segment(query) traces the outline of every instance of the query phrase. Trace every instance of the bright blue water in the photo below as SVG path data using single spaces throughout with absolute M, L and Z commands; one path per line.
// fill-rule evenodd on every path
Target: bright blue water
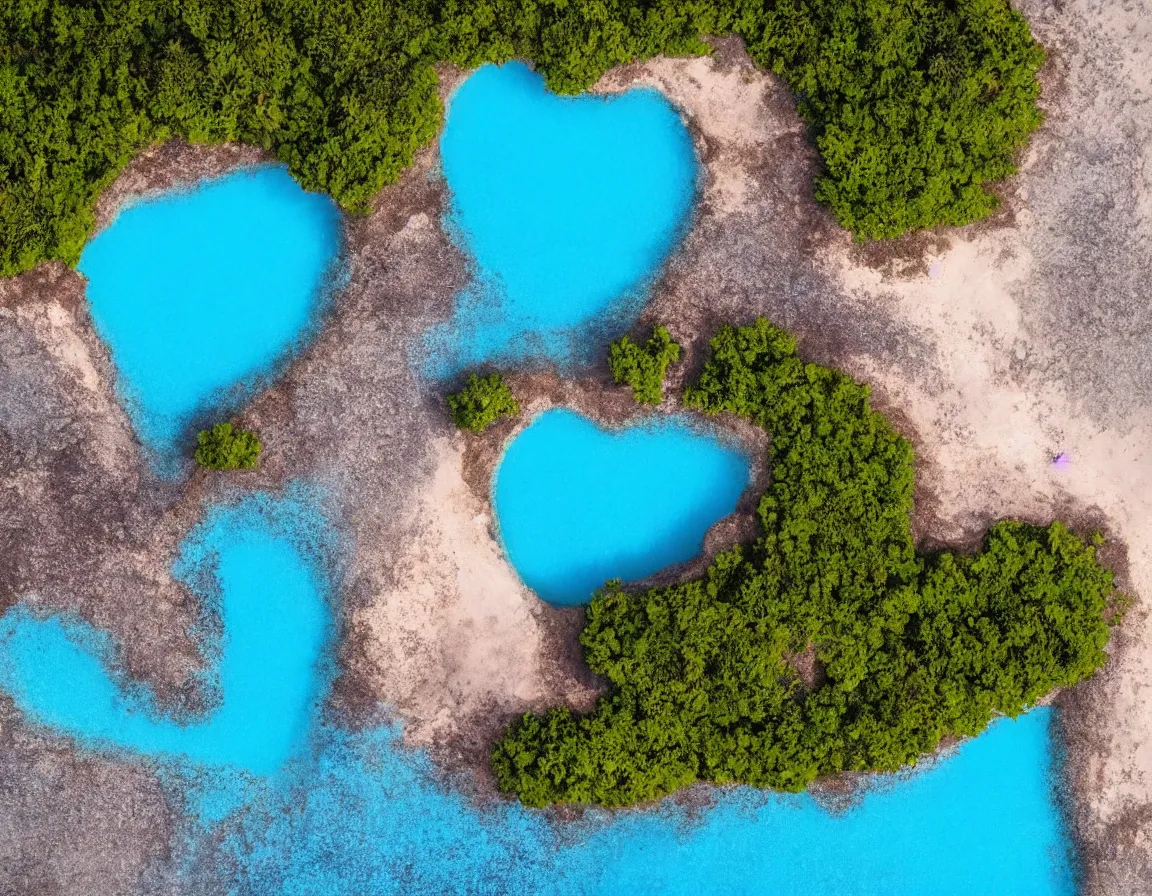
M 89 746 L 240 768 L 259 775 L 273 772 L 305 738 L 326 678 L 324 652 L 331 626 L 323 579 L 317 572 L 301 539 L 307 532 L 315 543 L 318 530 L 300 505 L 252 497 L 238 506 L 217 509 L 186 541 L 174 573 L 204 600 L 203 638 L 212 667 L 204 677 L 217 702 L 204 718 L 178 721 L 160 714 L 145 688 L 125 681 L 116 671 L 115 648 L 108 638 L 76 618 L 41 617 L 20 604 L 0 619 L 0 686 L 14 696 L 17 707 L 33 721 L 75 738 Z
M 459 296 L 452 320 L 429 333 L 427 370 L 441 377 L 484 362 L 514 362 L 543 357 L 564 364 L 581 360 L 590 330 L 615 322 L 622 331 L 638 316 L 646 286 L 685 231 L 694 194 L 697 168 L 690 136 L 674 108 L 655 90 L 635 89 L 615 97 L 560 97 L 546 91 L 542 78 L 519 62 L 484 67 L 468 78 L 452 97 L 440 146 L 444 173 L 453 197 L 447 225 L 476 265 L 475 282 Z
M 175 720 L 157 709 L 146 688 L 123 678 L 113 641 L 75 618 L 45 617 L 19 605 L 0 618 L 0 685 L 29 720 L 75 739 L 81 747 L 156 759 L 176 799 L 193 813 L 175 853 L 207 860 L 187 867 L 237 869 L 231 892 L 284 896 L 362 894 L 773 894 L 1070 896 L 1074 891 L 1066 837 L 1053 801 L 1049 709 L 1003 723 L 931 768 L 869 793 L 847 814 L 831 815 L 810 800 L 737 790 L 721 793 L 714 807 L 692 814 L 668 805 L 654 811 L 590 815 L 584 822 L 551 824 L 544 815 L 501 801 L 479 809 L 441 780 L 424 754 L 403 749 L 392 727 L 351 733 L 321 719 L 317 708 L 331 678 L 332 623 L 321 556 L 329 556 L 328 531 L 303 500 L 255 497 L 216 510 L 188 537 L 174 571 L 204 600 L 205 680 L 216 700 L 202 717 Z M 481 268 L 473 300 L 439 336 L 444 364 L 517 357 L 574 358 L 577 332 L 610 314 L 630 314 L 645 277 L 659 266 L 686 216 L 694 174 L 688 138 L 662 99 L 640 91 L 615 100 L 562 100 L 544 95 L 537 80 L 516 65 L 481 71 L 454 99 L 444 146 L 446 171 L 458 198 L 454 219 Z M 131 209 L 86 249 L 83 263 L 98 329 L 112 348 L 124 395 L 144 444 L 173 457 L 180 432 L 203 410 L 221 411 L 256 376 L 270 372 L 306 330 L 337 244 L 335 213 L 327 201 L 305 196 L 277 169 L 264 169 Z M 609 576 L 635 577 L 696 552 L 706 524 L 729 510 L 747 480 L 744 460 L 710 440 L 702 470 L 699 448 L 667 450 L 661 433 L 585 433 L 527 452 L 523 494 L 541 505 L 547 494 L 563 512 L 539 523 L 549 533 L 583 518 L 559 543 L 554 565 L 539 571 L 561 591 L 578 580 L 583 594 Z M 652 514 L 636 504 L 678 497 L 610 488 L 614 455 L 659 483 L 670 475 L 657 467 L 681 456 L 693 462 L 674 470 L 683 500 Z M 511 448 L 500 475 L 537 436 L 567 419 L 560 411 L 537 422 Z M 655 523 L 677 518 L 702 521 L 652 540 Z M 574 467 L 587 478 L 562 487 L 556 471 Z M 520 507 L 509 518 L 530 520 L 533 508 Z M 617 535 L 602 540 L 605 513 Z M 704 438 L 674 430 L 672 441 Z M 614 558 L 605 546 L 629 545 Z M 569 414 L 568 426 L 590 426 Z
M 608 579 L 637 580 L 672 564 L 689 560 L 701 552 L 705 534 L 713 523 L 732 512 L 749 479 L 748 457 L 714 437 L 693 429 L 684 420 L 666 419 L 618 430 L 605 429 L 569 410 L 550 410 L 535 420 L 509 445 L 494 477 L 493 502 L 505 551 L 524 582 L 546 601 L 562 605 L 585 603 Z
M 354 733 L 320 720 L 316 704 L 331 675 L 325 659 L 331 625 L 318 558 L 324 554 L 324 526 L 302 506 L 256 498 L 214 512 L 189 538 L 176 571 L 209 598 L 209 613 L 220 616 L 222 643 L 216 645 L 221 703 L 206 718 L 181 725 L 157 715 L 138 688 L 124 688 L 107 641 L 79 622 L 42 619 L 18 607 L 0 619 L 0 682 L 27 716 L 92 748 L 142 753 L 178 764 L 161 778 L 192 814 L 173 846 L 178 869 L 235 868 L 229 893 L 259 896 L 442 896 L 446 894 L 597 894 L 791 894 L 795 896 L 970 896 L 1073 896 L 1074 884 L 1065 835 L 1051 792 L 1054 773 L 1047 708 L 996 726 L 922 773 L 888 780 L 846 814 L 832 815 L 808 797 L 786 797 L 741 789 L 718 793 L 716 806 L 693 813 L 666 804 L 654 811 L 590 814 L 583 822 L 555 823 L 510 801 L 477 806 L 441 779 L 425 754 L 401 747 L 398 729 L 383 727 Z M 212 644 L 210 618 L 201 634 Z
M 267 166 L 209 181 L 188 192 L 175 192 L 128 207 L 84 249 L 78 269 L 89 279 L 87 292 L 96 329 L 109 347 L 119 376 L 118 387 L 142 442 L 152 453 L 159 471 L 170 474 L 178 468 L 177 457 L 190 454 L 188 427 L 233 412 L 257 378 L 274 370 L 295 348 L 317 315 L 327 278 L 332 277 L 340 240 L 338 210 L 327 197 L 303 192 L 282 167 Z
M 1039 709 L 1014 722 L 1005 720 L 931 769 L 870 792 L 853 811 L 833 815 L 807 797 L 782 797 L 742 789 L 721 794 L 715 806 L 695 814 L 666 805 L 656 811 L 592 814 L 586 822 L 551 825 L 542 815 L 505 802 L 478 809 L 463 796 L 443 787 L 427 758 L 399 747 L 398 733 L 384 728 L 357 735 L 328 728 L 319 732 L 313 757 L 291 769 L 283 782 L 225 824 L 218 865 L 240 864 L 248 877 L 232 892 L 284 896 L 479 894 L 651 896 L 750 894 L 776 896 L 972 896 L 1072 896 L 1074 885 L 1062 824 L 1052 805 L 1051 710 Z

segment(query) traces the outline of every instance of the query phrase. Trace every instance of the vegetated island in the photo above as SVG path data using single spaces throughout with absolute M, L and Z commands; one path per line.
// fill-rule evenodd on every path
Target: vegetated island
M 656 326 L 647 342 L 642 345 L 632 342 L 626 335 L 609 345 L 609 367 L 616 385 L 630 385 L 635 402 L 657 406 L 663 399 L 663 384 L 669 365 L 674 363 L 680 358 L 680 345 L 673 340 L 668 330 L 662 326 Z
M 705 35 L 739 35 L 757 64 L 782 76 L 794 93 L 823 162 L 814 189 L 843 225 L 861 238 L 884 238 L 923 228 L 965 224 L 988 214 L 998 201 L 987 185 L 1014 173 L 1014 156 L 1041 121 L 1036 74 L 1045 57 L 1024 20 L 1005 0 L 922 0 L 894 4 L 869 0 L 621 0 L 603 3 L 514 0 L 395 0 L 372 4 L 310 0 L 148 0 L 133 4 L 12 0 L 0 13 L 0 276 L 10 275 L 54 258 L 74 265 L 93 226 L 96 197 L 139 150 L 177 136 L 194 143 L 238 141 L 273 152 L 306 189 L 329 193 L 347 210 L 362 211 L 438 132 L 442 114 L 434 65 L 443 61 L 465 68 L 517 58 L 535 62 L 552 90 L 569 94 L 587 89 L 609 68 L 649 57 L 708 53 Z
M 457 427 L 479 434 L 504 417 L 513 417 L 520 413 L 519 405 L 511 390 L 499 373 L 493 372 L 483 376 L 476 374 L 470 375 L 465 385 L 458 393 L 448 396 L 447 402 L 453 421 Z
M 701 579 L 634 593 L 611 586 L 592 599 L 580 639 L 586 662 L 610 684 L 592 712 L 581 717 L 564 707 L 526 716 L 510 726 L 491 756 L 499 786 L 533 808 L 560 803 L 624 806 L 651 800 L 698 781 L 800 791 L 818 777 L 849 771 L 894 771 L 937 749 L 945 738 L 977 735 L 998 715 L 1016 716 L 1053 690 L 1079 682 L 1106 661 L 1104 649 L 1123 602 L 1093 550 L 1058 521 L 1044 527 L 1004 521 L 991 528 L 981 553 L 917 555 L 912 539 L 913 459 L 912 446 L 869 406 L 869 389 L 835 370 L 800 361 L 793 338 L 762 319 L 750 326 L 721 328 L 699 381 L 684 393 L 684 404 L 709 414 L 738 413 L 771 435 L 771 480 L 759 503 L 760 538 L 721 552 Z M 797 657 L 814 658 L 817 673 L 802 681 Z
M 197 464 L 204 468 L 223 471 L 230 470 L 250 470 L 256 467 L 264 446 L 256 433 L 241 429 L 235 429 L 230 422 L 221 422 L 208 429 L 199 432 L 194 457 Z

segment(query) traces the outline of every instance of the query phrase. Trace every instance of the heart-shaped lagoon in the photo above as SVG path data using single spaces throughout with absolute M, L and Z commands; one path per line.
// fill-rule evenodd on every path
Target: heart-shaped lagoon
M 634 89 L 617 96 L 561 97 L 547 91 L 542 78 L 519 62 L 483 67 L 465 81 L 452 97 L 440 146 L 444 173 L 453 195 L 447 225 L 476 265 L 474 284 L 459 295 L 453 319 L 429 335 L 432 372 L 442 376 L 486 360 L 518 361 L 540 357 L 563 363 L 582 359 L 582 340 L 590 323 L 615 321 L 624 330 L 640 310 L 646 286 L 685 231 L 694 195 L 697 167 L 691 138 L 679 115 L 663 95 L 653 89 Z
M 546 601 L 562 606 L 584 603 L 609 579 L 636 580 L 701 553 L 705 534 L 713 523 L 732 512 L 749 481 L 749 461 L 743 453 L 676 418 L 610 431 L 569 410 L 551 410 L 541 415 L 510 444 L 494 477 L 493 500 L 505 551 L 524 582 Z
M 205 653 L 219 662 L 210 678 L 218 684 L 219 704 L 205 717 L 184 725 L 159 713 L 149 693 L 117 674 L 110 638 L 73 617 L 41 617 L 19 604 L 0 618 L 0 685 L 29 719 L 92 746 L 160 757 L 189 759 L 199 764 L 240 768 L 260 775 L 274 772 L 304 740 L 327 681 L 321 658 L 331 631 L 324 581 L 304 545 L 315 542 L 317 522 L 303 505 L 252 495 L 236 507 L 217 508 L 187 540 L 174 573 L 191 585 L 212 582 L 214 589 L 197 588 L 205 604 L 214 608 L 219 621 L 204 628 L 223 632 L 218 644 L 207 644 Z
M 162 471 L 186 446 L 180 443 L 199 414 L 228 414 L 243 396 L 244 387 L 282 361 L 303 336 L 318 309 L 324 286 L 339 249 L 339 212 L 327 197 L 303 192 L 282 167 L 267 166 L 209 181 L 190 191 L 176 192 L 128 207 L 85 248 L 78 268 L 88 279 L 87 293 L 96 330 L 109 346 L 119 376 L 119 390 L 143 444 L 153 451 Z

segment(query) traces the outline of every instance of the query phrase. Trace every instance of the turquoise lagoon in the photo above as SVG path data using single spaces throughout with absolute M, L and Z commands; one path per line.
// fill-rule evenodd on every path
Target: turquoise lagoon
M 216 510 L 189 536 L 176 571 L 208 600 L 203 635 L 219 686 L 219 703 L 204 719 L 170 720 L 118 672 L 114 645 L 79 621 L 45 618 L 17 606 L 0 619 L 0 683 L 30 720 L 76 739 L 83 748 L 147 756 L 178 773 L 162 777 L 192 813 L 173 848 L 183 868 L 236 868 L 226 893 L 256 896 L 440 896 L 444 894 L 599 894 L 746 894 L 967 896 L 976 892 L 1014 896 L 1070 896 L 1076 891 L 1065 831 L 1053 798 L 1054 765 L 1048 708 L 996 723 L 989 732 L 919 772 L 878 779 L 849 812 L 832 813 L 807 796 L 781 796 L 740 788 L 716 791 L 714 805 L 689 811 L 668 801 L 655 809 L 614 813 L 592 811 L 580 822 L 562 822 L 507 801 L 476 804 L 442 779 L 424 753 L 402 747 L 397 726 L 350 731 L 322 718 L 318 705 L 330 679 L 331 618 L 323 559 L 330 550 L 323 525 L 306 505 L 258 496 Z
M 1064 829 L 1052 801 L 1051 709 L 1037 709 L 1015 721 L 1005 720 L 922 772 L 885 779 L 848 812 L 832 813 L 808 796 L 777 796 L 742 788 L 720 792 L 709 808 L 688 811 L 667 802 L 655 809 L 614 813 L 591 812 L 580 822 L 552 822 L 545 815 L 503 802 L 479 806 L 444 785 L 425 755 L 400 748 L 398 731 L 385 728 L 355 734 L 326 727 L 318 734 L 311 759 L 289 769 L 282 782 L 224 824 L 216 863 L 244 867 L 246 879 L 231 892 L 264 896 L 437 896 L 454 893 L 487 896 L 830 896 L 1073 896 L 1075 883 Z
M 520 63 L 481 67 L 452 96 L 440 145 L 444 174 L 452 196 L 446 224 L 460 247 L 474 262 L 474 283 L 458 296 L 452 319 L 428 334 L 426 370 L 439 377 L 483 363 L 514 364 L 543 358 L 564 365 L 587 360 L 595 329 L 626 330 L 642 308 L 646 286 L 686 231 L 696 185 L 697 165 L 690 136 L 677 112 L 660 92 L 639 88 L 614 97 L 560 97 L 547 91 L 542 78 Z
M 0 684 L 28 719 L 94 748 L 239 769 L 259 775 L 274 772 L 305 739 L 328 676 L 324 649 L 330 640 L 331 616 L 326 600 L 327 585 L 317 558 L 317 549 L 327 534 L 306 503 L 255 495 L 234 506 L 217 507 L 185 541 L 173 574 L 198 594 L 203 610 L 200 638 L 208 664 L 203 683 L 213 705 L 202 718 L 176 720 L 160 712 L 147 689 L 117 673 L 116 645 L 105 635 L 74 617 L 42 616 L 19 604 L 0 619 Z
M 96 330 L 109 347 L 118 375 L 118 390 L 140 438 L 163 474 L 177 472 L 180 456 L 190 454 L 189 429 L 233 413 L 259 379 L 274 372 L 304 337 L 319 312 L 340 246 L 339 212 L 327 197 L 305 193 L 280 166 L 263 166 L 202 183 L 192 190 L 167 194 L 129 206 L 85 247 L 78 267 L 88 280 L 87 294 Z
M 712 435 L 693 428 L 685 418 L 666 418 L 611 431 L 569 410 L 550 410 L 542 414 L 510 443 L 494 477 L 493 503 L 505 552 L 524 582 L 546 601 L 561 605 L 584 604 L 609 579 L 634 581 L 698 555 L 710 525 L 731 513 L 749 482 L 749 458 Z

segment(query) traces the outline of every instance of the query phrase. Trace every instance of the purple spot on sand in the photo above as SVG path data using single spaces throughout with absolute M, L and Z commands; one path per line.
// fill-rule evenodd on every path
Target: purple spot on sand
M 1052 463 L 1053 468 L 1063 471 L 1069 469 L 1071 466 L 1071 458 L 1069 454 L 1065 452 L 1061 452 L 1053 458 Z

